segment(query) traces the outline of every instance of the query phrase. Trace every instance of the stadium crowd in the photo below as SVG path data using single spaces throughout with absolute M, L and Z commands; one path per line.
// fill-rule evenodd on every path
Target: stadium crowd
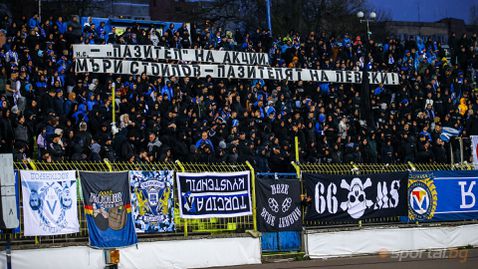
M 425 40 L 415 37 L 405 40 L 389 37 L 383 40 L 369 39 L 370 70 L 400 73 L 400 86 L 370 85 L 370 95 L 375 124 L 369 127 L 360 120 L 360 85 L 305 82 L 189 78 L 81 74 L 74 74 L 71 44 L 82 43 L 150 44 L 169 47 L 234 50 L 269 53 L 271 66 L 340 70 L 361 70 L 364 64 L 364 44 L 360 36 L 311 32 L 304 35 L 292 31 L 272 38 L 267 30 L 258 29 L 254 32 L 227 31 L 208 25 L 166 29 L 161 35 L 153 28 L 128 27 L 120 36 L 114 27 L 109 33 L 103 23 L 96 25 L 90 21 L 82 25 L 76 15 L 70 19 L 49 17 L 40 20 L 37 15 L 30 18 L 3 18 L 0 23 L 6 42 L 0 49 L 1 76 L 0 81 L 0 152 L 13 152 L 16 159 L 34 158 L 46 161 L 70 160 L 79 161 L 99 161 L 107 157 L 110 161 L 147 162 L 157 161 L 240 162 L 248 160 L 260 171 L 285 171 L 294 157 L 294 137 L 298 137 L 301 162 L 319 162 L 323 163 L 356 162 L 372 163 L 435 162 L 450 162 L 449 143 L 439 138 L 443 127 L 451 127 L 460 130 L 461 136 L 478 135 L 478 95 L 472 82 L 473 70 L 478 69 L 476 34 L 459 36 L 451 35 L 448 40 L 451 55 L 449 59 L 441 43 L 429 38 Z M 112 131 L 112 89 L 115 89 L 118 112 L 117 130 Z

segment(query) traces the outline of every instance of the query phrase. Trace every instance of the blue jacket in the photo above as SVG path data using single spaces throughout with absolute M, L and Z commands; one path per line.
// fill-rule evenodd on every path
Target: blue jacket
M 32 28 L 37 27 L 39 26 L 39 22 L 37 18 L 36 20 L 33 16 L 28 22 L 28 25 L 30 29 L 34 29 Z
M 202 138 L 200 139 L 196 142 L 196 145 L 195 145 L 197 149 L 201 149 L 199 148 L 204 144 L 208 145 L 210 146 L 212 151 L 214 152 L 214 147 L 212 141 L 208 139 L 204 140 Z
M 168 87 L 166 84 L 161 90 L 161 95 L 167 94 L 170 101 L 174 96 L 174 92 L 172 87 Z
M 57 21 L 56 24 L 58 28 L 60 33 L 63 34 L 67 31 L 67 24 L 64 22 Z

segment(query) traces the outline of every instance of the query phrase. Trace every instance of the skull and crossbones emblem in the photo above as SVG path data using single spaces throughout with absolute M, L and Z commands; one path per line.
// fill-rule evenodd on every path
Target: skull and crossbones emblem
M 342 202 L 340 206 L 342 210 L 346 211 L 352 218 L 357 219 L 362 217 L 366 209 L 371 207 L 374 203 L 370 200 L 367 200 L 366 197 L 365 189 L 372 185 L 370 178 L 365 179 L 367 180 L 363 184 L 360 178 L 353 178 L 350 185 L 349 185 L 345 179 L 342 179 L 340 187 L 349 191 L 348 196 L 348 201 Z

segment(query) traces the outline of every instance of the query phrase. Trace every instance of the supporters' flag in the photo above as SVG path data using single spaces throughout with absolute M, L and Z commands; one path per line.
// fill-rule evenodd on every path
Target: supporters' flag
M 137 238 L 131 214 L 131 208 L 129 187 L 128 180 L 128 172 L 112 173 L 80 172 L 81 183 L 83 194 L 90 241 L 90 246 L 96 248 L 112 248 L 128 246 L 137 243 Z
M 258 230 L 262 232 L 291 231 L 302 229 L 302 215 L 300 197 L 300 184 L 297 178 L 283 178 L 277 179 L 273 178 L 261 177 L 256 182 L 257 214 Z
M 478 171 L 473 170 L 469 171 L 436 171 L 424 173 L 425 172 L 412 172 L 409 177 L 408 184 L 409 213 L 407 218 L 401 219 L 406 222 L 413 221 L 420 221 L 418 222 L 431 221 L 476 220 L 478 217 L 478 204 L 475 200 L 476 181 L 478 180 Z
M 164 170 L 166 171 L 129 171 L 133 214 L 133 218 L 135 222 L 136 232 L 141 233 L 171 232 L 175 231 L 174 214 L 173 185 L 173 171 Z
M 24 221 L 24 236 L 54 235 L 74 233 L 79 232 L 79 225 L 77 211 L 77 198 L 76 171 L 27 171 L 20 171 L 22 186 Z
M 448 127 L 443 127 L 442 130 L 442 132 L 439 138 L 445 142 L 449 142 L 451 137 L 458 136 L 460 133 L 460 131 L 454 128 Z
M 307 194 L 311 196 L 313 203 L 307 206 L 305 216 L 305 220 L 343 221 L 353 221 L 361 219 L 377 218 L 407 215 L 407 191 L 408 173 L 396 172 L 394 173 L 386 173 L 351 175 L 334 175 L 303 173 L 304 184 Z
M 475 169 L 478 169 L 478 146 L 477 148 L 478 141 L 478 137 L 477 135 L 474 135 L 470 136 L 472 144 L 472 148 L 473 162 Z
M 181 218 L 206 218 L 217 217 L 221 218 L 245 216 L 252 215 L 250 175 L 248 171 L 224 173 L 214 173 L 210 172 L 204 173 L 176 173 L 178 195 L 180 214 Z

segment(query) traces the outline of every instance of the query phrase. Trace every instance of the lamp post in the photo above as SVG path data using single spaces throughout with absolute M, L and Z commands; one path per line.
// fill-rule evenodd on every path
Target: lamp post
M 363 48 L 364 56 L 363 54 L 364 59 L 362 77 L 362 87 L 360 97 L 361 108 L 360 111 L 360 119 L 364 121 L 368 128 L 375 129 L 375 124 L 373 112 L 371 108 L 370 95 L 370 88 L 368 74 L 368 68 L 369 60 L 367 46 L 368 46 L 371 33 L 370 30 L 370 22 L 375 21 L 377 14 L 374 12 L 369 13 L 366 19 L 363 11 L 357 12 L 357 16 L 360 20 L 360 23 L 366 23 L 366 33 Z
M 362 11 L 360 11 L 356 14 L 359 19 L 360 19 L 360 23 L 366 23 L 367 39 L 369 39 L 371 34 L 370 29 L 370 22 L 372 22 L 376 20 L 377 14 L 374 12 L 370 12 L 367 18 L 365 18 L 365 13 Z

